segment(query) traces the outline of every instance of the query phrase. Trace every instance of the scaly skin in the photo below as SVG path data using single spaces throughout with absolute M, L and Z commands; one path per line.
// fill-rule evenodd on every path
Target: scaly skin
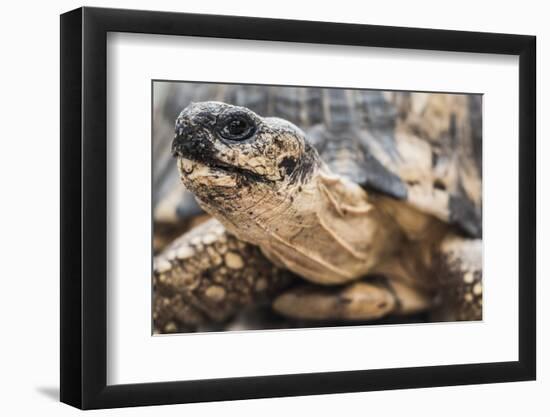
M 201 206 L 220 221 L 228 231 L 242 241 L 256 246 L 277 266 L 291 271 L 317 285 L 351 284 L 333 293 L 350 300 L 350 309 L 332 308 L 334 317 L 342 319 L 357 318 L 354 308 L 358 299 L 364 313 L 373 298 L 380 309 L 366 314 L 373 316 L 401 310 L 390 303 L 400 297 L 389 297 L 380 287 L 353 283 L 369 274 L 382 273 L 391 282 L 406 288 L 411 299 L 423 300 L 418 309 L 430 307 L 429 294 L 437 290 L 438 282 L 434 278 L 434 260 L 442 242 L 450 231 L 446 224 L 399 201 L 377 193 L 368 193 L 355 183 L 332 173 L 305 139 L 303 132 L 288 122 L 273 118 L 262 118 L 247 109 L 214 102 L 191 104 L 179 115 L 172 152 L 177 156 L 182 181 L 196 196 Z M 294 300 L 311 300 L 309 312 L 299 311 L 289 302 L 275 301 L 275 308 L 284 314 L 304 318 L 323 303 L 327 307 L 318 318 L 330 317 L 331 308 L 340 304 L 313 290 L 294 291 Z M 449 257 L 440 256 L 439 271 L 466 271 L 449 262 Z M 226 308 L 222 302 L 218 312 L 211 313 L 213 320 L 223 320 L 233 308 Z M 361 299 L 370 301 L 361 305 Z M 211 310 L 211 306 L 201 311 Z
M 175 241 L 155 258 L 153 282 L 154 287 L 153 314 L 155 332 L 163 333 L 175 332 L 195 329 L 210 322 L 223 322 L 230 318 L 242 307 L 270 299 L 290 282 L 291 276 L 289 272 L 276 267 L 261 254 L 258 248 L 237 239 L 228 233 L 214 218 L 194 228 Z
M 482 320 L 483 293 L 482 278 L 482 241 L 478 239 L 465 239 L 458 236 L 447 236 L 441 244 L 436 256 L 434 269 L 441 289 L 441 300 L 436 311 L 436 315 L 444 319 L 450 316 L 458 320 Z
M 295 319 L 312 320 L 374 320 L 389 314 L 408 314 L 424 310 L 431 302 L 423 294 L 402 284 L 378 278 L 369 278 L 341 287 L 328 287 L 305 283 L 288 287 L 300 279 L 287 270 L 279 268 L 266 258 L 256 246 L 248 244 L 228 233 L 217 220 L 211 219 L 178 238 L 155 258 L 153 279 L 154 291 L 153 308 L 154 330 L 157 334 L 199 330 L 208 324 L 225 322 L 246 307 L 273 301 L 273 307 L 275 311 Z

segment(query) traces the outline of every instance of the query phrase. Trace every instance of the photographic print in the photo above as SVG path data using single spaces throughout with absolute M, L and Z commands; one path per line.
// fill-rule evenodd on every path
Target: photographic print
M 233 84 L 154 80 L 152 84 L 152 159 L 153 243 L 152 321 L 154 334 L 279 329 L 482 320 L 482 95 L 476 94 Z
M 84 7 L 62 14 L 60 27 L 61 113 L 60 401 L 84 409 L 236 400 L 536 380 L 536 37 L 523 35 L 232 16 Z M 291 62 L 291 66 L 264 63 Z

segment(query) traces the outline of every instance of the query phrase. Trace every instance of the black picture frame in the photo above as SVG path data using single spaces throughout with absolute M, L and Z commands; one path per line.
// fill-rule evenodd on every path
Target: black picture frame
M 532 36 L 287 20 L 84 7 L 61 15 L 61 310 L 61 401 L 79 408 L 86 409 L 334 393 L 532 380 L 536 378 L 536 73 L 536 38 Z M 519 295 L 519 361 L 505 362 L 265 376 L 107 386 L 106 299 L 107 180 L 106 41 L 108 32 L 122 32 L 278 41 L 515 55 L 519 57 Z

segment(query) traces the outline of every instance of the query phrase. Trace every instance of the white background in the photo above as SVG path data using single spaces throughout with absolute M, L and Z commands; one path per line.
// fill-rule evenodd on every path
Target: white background
M 2 126 L 1 178 L 3 193 L 1 224 L 3 297 L 0 306 L 3 333 L 0 356 L 2 409 L 5 415 L 21 415 L 35 413 L 58 415 L 76 415 L 76 410 L 56 402 L 58 386 L 58 350 L 59 196 L 58 93 L 59 87 L 58 14 L 81 4 L 69 1 L 61 1 L 56 4 L 26 3 L 4 5 L 2 16 L 2 79 L 4 83 L 0 103 Z M 546 322 L 550 308 L 541 301 L 548 297 L 550 265 L 542 259 L 550 244 L 550 222 L 539 216 L 539 380 L 535 382 L 307 397 L 105 411 L 94 414 L 149 415 L 256 415 L 307 414 L 328 415 L 357 412 L 367 415 L 420 415 L 424 416 L 507 415 L 548 415 L 549 407 L 546 392 L 550 390 L 550 368 L 547 356 L 550 332 Z M 547 25 L 543 2 L 529 1 L 515 2 L 510 7 L 504 2 L 483 5 L 479 0 L 444 5 L 440 2 L 404 1 L 372 4 L 340 0 L 311 8 L 293 1 L 248 2 L 235 0 L 230 2 L 202 0 L 198 2 L 165 1 L 147 2 L 142 1 L 100 2 L 88 1 L 88 5 L 295 18 L 393 25 L 524 33 L 538 35 L 538 140 L 550 133 L 547 122 L 541 120 L 542 114 L 547 113 L 548 82 L 541 81 L 541 74 L 548 69 L 550 29 Z M 539 184 L 544 184 L 550 179 L 550 168 L 541 166 L 550 149 L 543 144 L 539 151 Z M 539 185 L 539 213 L 550 210 L 550 194 Z
M 518 161 L 518 57 L 458 53 L 393 50 L 377 48 L 326 46 L 267 42 L 126 34 L 110 34 L 107 41 L 108 65 L 108 235 L 108 384 L 118 384 L 331 371 L 507 361 L 517 361 L 517 275 L 510 272 L 518 269 L 517 207 Z M 258 83 L 366 87 L 483 93 L 483 162 L 484 211 L 491 214 L 484 216 L 484 291 L 483 322 L 442 323 L 429 325 L 373 326 L 248 332 L 150 337 L 150 177 L 150 82 L 152 78 Z M 509 239 L 502 239 L 502 224 L 508 224 Z M 221 71 L 218 62 L 233 62 Z M 207 358 L 203 360 L 189 360 L 184 358 Z M 502 204 L 508 200 L 516 204 Z

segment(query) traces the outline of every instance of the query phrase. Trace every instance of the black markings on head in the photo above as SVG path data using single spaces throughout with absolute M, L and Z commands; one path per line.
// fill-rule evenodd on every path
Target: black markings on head
M 237 175 L 246 182 L 270 182 L 270 180 L 264 176 L 256 173 L 244 168 L 229 164 L 219 159 L 215 147 L 204 131 L 197 130 L 191 133 L 184 134 L 176 137 L 173 142 L 172 150 L 174 155 L 190 159 L 201 163 L 210 167 L 219 169 L 229 173 L 239 174 Z
M 200 128 L 198 129 L 187 129 L 175 137 L 172 144 L 172 152 L 174 156 L 179 156 L 207 164 L 214 161 L 216 158 L 216 151 L 213 145 L 210 141 L 206 132 Z
M 257 182 L 277 182 L 271 177 L 277 169 L 280 177 L 292 184 L 307 182 L 321 161 L 317 152 L 307 141 L 303 144 L 300 132 L 283 123 L 258 123 L 254 116 L 241 109 L 226 108 L 220 103 L 197 103 L 182 111 L 176 123 L 176 136 L 173 142 L 172 151 L 175 156 L 192 160 L 217 170 L 236 175 L 237 186 L 245 185 Z M 264 171 L 247 166 L 245 157 L 243 164 L 236 155 L 258 157 L 269 162 L 263 165 Z M 227 152 L 227 148 L 231 148 L 234 152 Z M 296 135 L 296 140 L 289 140 Z M 277 165 L 273 166 L 274 161 Z
M 284 158 L 281 161 L 278 166 L 282 169 L 284 170 L 286 175 L 291 175 L 295 168 L 297 163 L 295 158 L 290 157 L 288 156 Z
M 290 177 L 290 182 L 294 183 L 298 182 L 303 183 L 309 180 L 313 174 L 316 168 L 320 162 L 320 158 L 316 150 L 306 141 L 305 144 L 304 152 L 302 156 L 297 163 Z

